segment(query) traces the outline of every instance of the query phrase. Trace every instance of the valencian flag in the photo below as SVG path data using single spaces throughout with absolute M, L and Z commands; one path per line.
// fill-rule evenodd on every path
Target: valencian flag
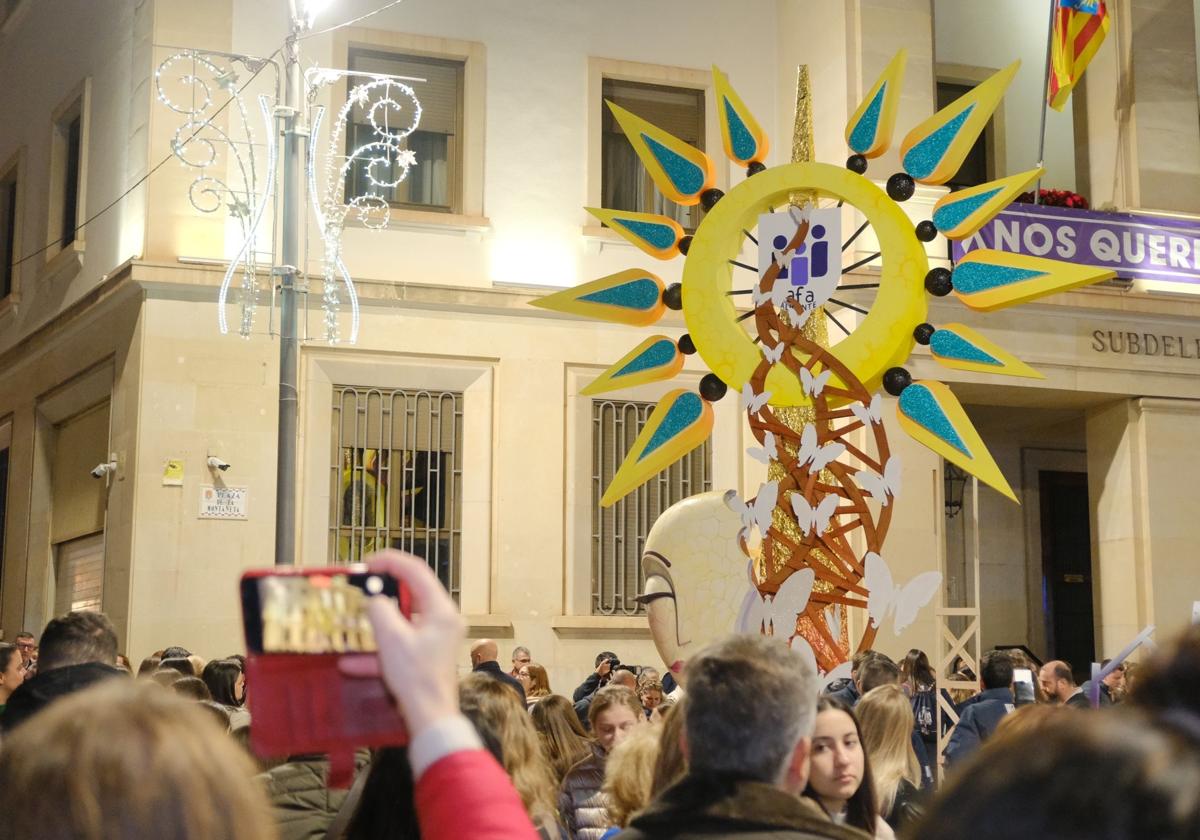
M 1062 110 L 1075 86 L 1108 33 L 1110 22 L 1105 0 L 1054 0 L 1056 5 L 1051 36 L 1051 58 L 1047 98 L 1050 106 L 1056 110 Z

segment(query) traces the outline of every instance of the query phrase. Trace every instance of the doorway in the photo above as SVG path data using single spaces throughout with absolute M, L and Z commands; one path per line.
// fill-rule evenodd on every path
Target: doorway
M 1070 663 L 1079 682 L 1087 678 L 1095 655 L 1094 638 L 1092 570 L 1087 473 L 1072 471 L 1042 470 L 1038 473 L 1042 567 L 1042 598 L 1045 610 L 1047 649 L 1053 657 Z

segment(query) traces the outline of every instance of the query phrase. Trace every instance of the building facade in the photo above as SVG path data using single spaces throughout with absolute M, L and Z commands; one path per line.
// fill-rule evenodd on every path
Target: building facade
M 318 292 L 312 296 L 301 363 L 298 560 L 309 566 L 356 558 L 385 542 L 423 553 L 451 588 L 475 635 L 528 646 L 564 693 L 603 648 L 645 665 L 657 658 L 637 602 L 639 541 L 661 508 L 704 488 L 754 492 L 764 469 L 743 453 L 753 440 L 733 396 L 719 402 L 713 440 L 614 513 L 597 509 L 599 491 L 663 389 L 649 386 L 592 400 L 579 389 L 637 343 L 631 330 L 558 316 L 528 305 L 542 294 L 640 264 L 634 249 L 594 222 L 583 207 L 654 201 L 604 114 L 605 97 L 644 109 L 687 140 L 715 152 L 720 143 L 709 65 L 720 65 L 772 137 L 771 164 L 789 156 L 797 64 L 812 69 L 818 159 L 838 164 L 847 154 L 842 134 L 847 119 L 898 46 L 910 52 L 898 131 L 930 115 L 944 98 L 1021 56 L 1025 62 L 974 159 L 981 180 L 1034 168 L 1045 11 L 972 0 L 875 0 L 577 4 L 411 0 L 351 26 L 315 34 L 300 44 L 306 64 L 410 77 L 424 108 L 413 175 L 394 193 L 388 230 L 348 223 L 342 245 L 363 309 L 357 344 L 324 342 Z M 164 0 L 0 4 L 0 103 L 9 117 L 0 131 L 0 186 L 9 270 L 0 302 L 1 627 L 6 639 L 68 608 L 103 608 L 133 659 L 174 643 L 213 657 L 242 649 L 237 576 L 273 561 L 278 351 L 264 261 L 258 314 L 248 339 L 218 333 L 216 291 L 241 239 L 229 212 L 203 213 L 188 198 L 196 173 L 170 156 L 185 116 L 160 101 L 162 61 L 184 49 L 271 57 L 286 37 L 286 3 Z M 1166 633 L 1190 621 L 1200 579 L 1187 553 L 1200 539 L 1189 479 L 1200 470 L 1200 353 L 1149 353 L 1147 336 L 1200 351 L 1200 300 L 1193 284 L 1137 280 L 1058 295 L 984 321 L 945 298 L 932 302 L 930 321 L 975 325 L 1046 374 L 1041 382 L 941 371 L 971 415 L 1023 504 L 961 481 L 887 421 L 905 470 L 886 553 L 900 583 L 927 569 L 945 571 L 941 606 L 965 606 L 978 586 L 982 641 L 1077 658 L 1112 654 L 1149 623 Z M 1167 225 L 1200 210 L 1200 128 L 1192 3 L 1116 0 L 1111 34 L 1065 114 L 1049 115 L 1046 186 L 1087 193 L 1094 206 L 1157 212 Z M 932 607 L 902 634 L 882 633 L 876 647 L 894 655 L 939 644 Z M 942 189 L 922 189 L 905 207 L 915 220 L 927 218 Z M 328 11 L 329 26 L 382 5 L 348 0 Z M 317 99 L 332 115 L 346 102 L 345 82 L 323 87 Z M 209 489 L 228 489 L 237 500 L 229 516 L 205 507 Z M 273 91 L 271 69 L 232 80 L 252 93 Z M 847 265 L 876 251 L 868 233 L 844 252 Z M 307 267 L 319 276 L 320 233 L 310 223 Z M 879 182 L 900 168 L 895 149 L 871 166 Z M 721 159 L 717 186 L 726 189 L 746 176 Z M 918 347 L 913 376 L 934 375 L 934 362 Z M 666 262 L 653 269 L 677 282 L 681 265 Z M 704 371 L 689 361 L 682 379 L 693 387 Z M 928 252 L 945 264 L 948 243 L 938 238 Z M 675 314 L 663 323 L 673 338 L 685 329 Z M 264 150 L 262 124 L 246 155 Z

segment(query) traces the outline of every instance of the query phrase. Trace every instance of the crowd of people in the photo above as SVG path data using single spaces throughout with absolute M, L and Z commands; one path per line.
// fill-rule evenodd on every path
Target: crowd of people
M 347 678 L 380 678 L 408 727 L 408 744 L 359 751 L 349 789 L 331 788 L 329 758 L 321 754 L 260 757 L 250 750 L 252 728 L 245 660 L 237 655 L 206 661 L 178 645 L 154 652 L 133 672 L 105 615 L 78 611 L 51 620 L 38 638 L 26 633 L 0 648 L 0 808 L 7 838 L 284 838 L 534 838 L 580 840 L 724 837 L 765 838 L 1180 838 L 1200 836 L 1200 628 L 1193 628 L 1142 665 L 1111 668 L 1100 685 L 1077 684 L 1071 665 L 1057 660 L 1038 665 L 1024 651 L 994 650 L 980 658 L 978 671 L 957 667 L 943 675 L 955 689 L 943 688 L 925 653 L 913 649 L 899 663 L 874 650 L 855 655 L 848 680 L 828 684 L 780 638 L 734 634 L 707 647 L 686 662 L 684 686 L 652 667 L 626 664 L 612 651 L 600 651 L 587 678 L 569 694 L 554 692 L 547 670 L 521 645 L 503 665 L 496 641 L 479 639 L 470 646 L 471 673 L 460 679 L 455 665 L 465 631 L 453 602 L 423 562 L 392 551 L 374 556 L 371 567 L 400 578 L 413 594 L 414 619 L 406 619 L 389 600 L 375 598 L 367 605 L 379 652 L 350 658 L 343 667 Z

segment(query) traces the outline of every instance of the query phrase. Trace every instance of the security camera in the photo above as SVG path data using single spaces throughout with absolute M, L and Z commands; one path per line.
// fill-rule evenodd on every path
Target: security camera
M 105 478 L 116 471 L 117 465 L 115 461 L 104 462 L 99 464 L 90 471 L 91 476 L 96 479 L 101 479 Z
M 206 462 L 208 467 L 211 469 L 219 470 L 223 472 L 228 470 L 230 468 L 230 464 L 215 456 L 209 456 Z

